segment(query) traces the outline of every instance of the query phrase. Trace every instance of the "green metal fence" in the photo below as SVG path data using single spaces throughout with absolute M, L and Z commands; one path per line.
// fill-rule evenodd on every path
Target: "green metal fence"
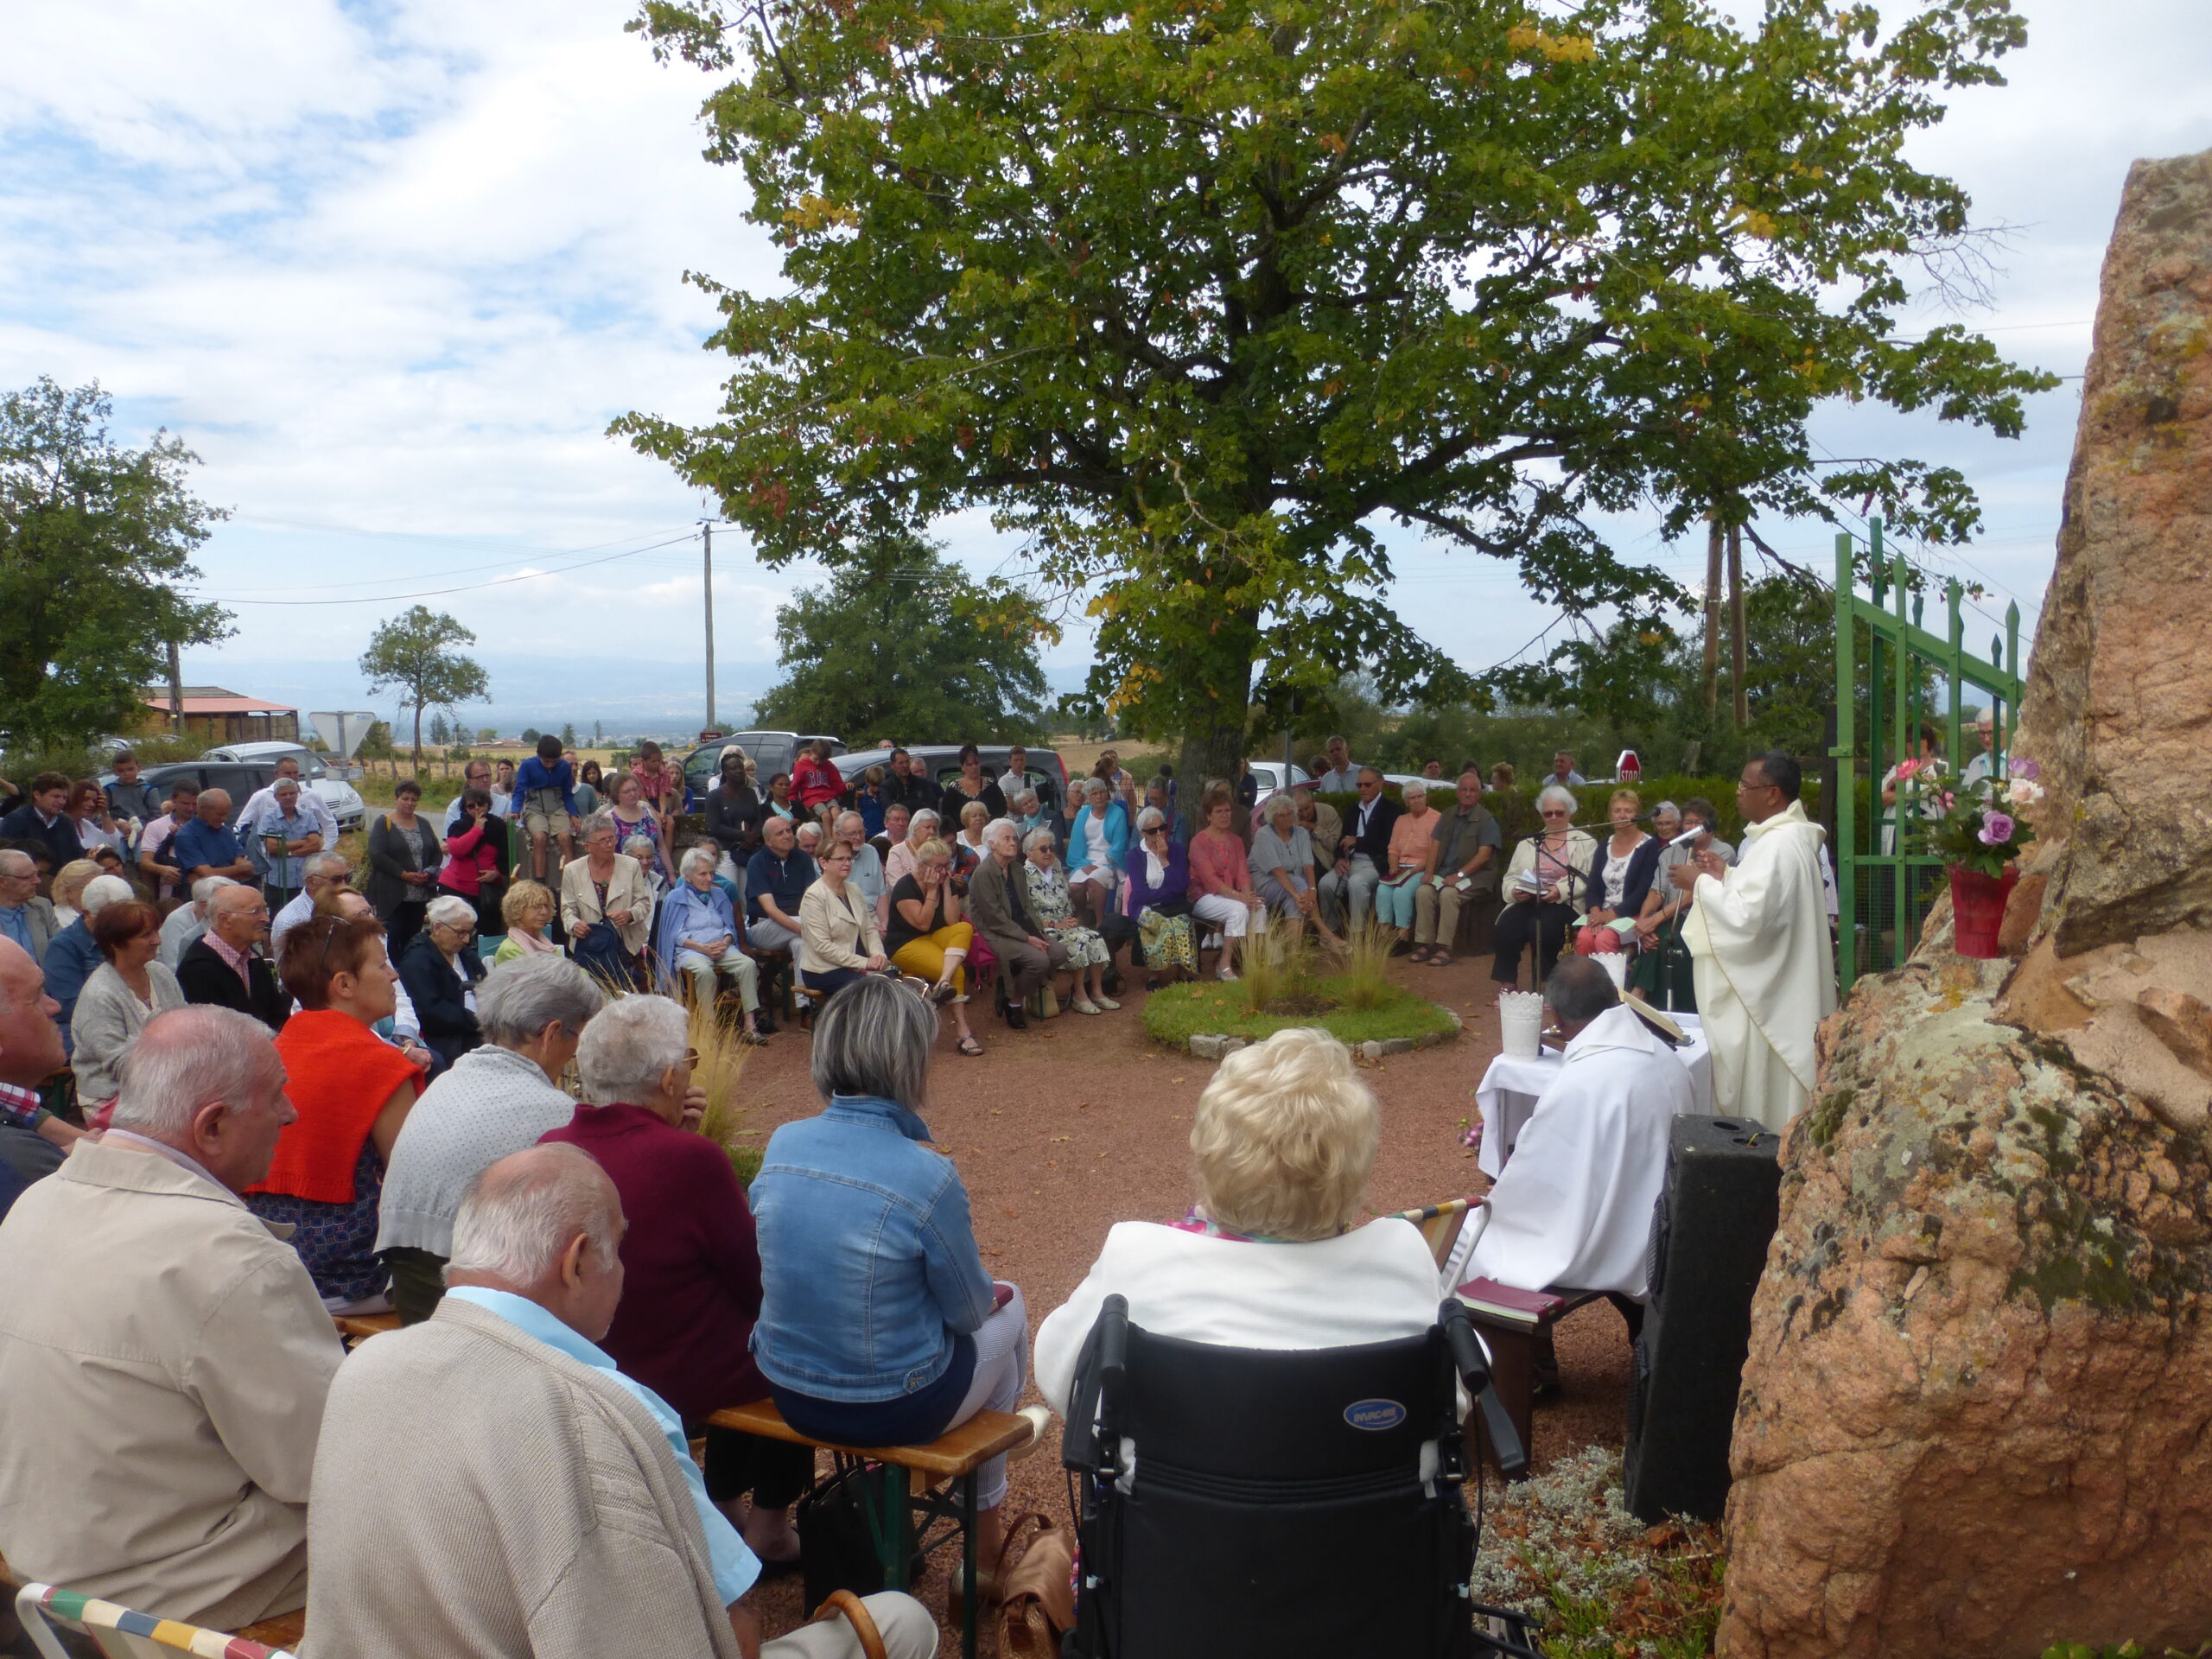
M 1918 730 L 1924 721 L 1942 725 L 1943 783 L 1954 785 L 1974 758 L 1962 747 L 1962 712 L 1969 686 L 1985 694 L 1996 721 L 1990 764 L 2000 777 L 2021 694 L 2018 604 L 2008 607 L 2004 636 L 1993 639 L 1989 660 L 1980 659 L 1964 646 L 1963 588 L 1955 579 L 1944 584 L 1947 632 L 1940 637 L 1922 626 L 1924 595 L 1910 589 L 1905 561 L 1885 553 L 1880 520 L 1871 523 L 1872 597 L 1860 593 L 1853 537 L 1840 533 L 1836 545 L 1836 628 L 1835 857 L 1840 914 L 1839 988 L 1847 993 L 1857 976 L 1899 967 L 1918 940 L 1923 921 L 1943 878 L 1943 860 L 1930 852 L 1924 832 L 1934 784 L 1923 787 L 1919 777 L 1896 781 L 1894 804 L 1885 807 L 1880 797 L 1901 761 L 1919 753 Z M 1926 707 L 1930 671 L 1946 683 L 1948 708 L 1940 716 Z M 1869 641 L 1862 679 L 1857 628 L 1864 626 Z

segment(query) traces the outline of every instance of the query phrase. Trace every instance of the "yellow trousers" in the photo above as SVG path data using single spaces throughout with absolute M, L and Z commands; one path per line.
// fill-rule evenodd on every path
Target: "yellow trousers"
M 970 948 L 974 934 L 973 925 L 965 922 L 953 923 L 930 934 L 912 938 L 892 956 L 893 964 L 906 973 L 934 982 L 944 974 L 946 953 L 957 950 L 965 954 Z M 950 977 L 957 994 L 965 993 L 964 965 L 956 965 Z

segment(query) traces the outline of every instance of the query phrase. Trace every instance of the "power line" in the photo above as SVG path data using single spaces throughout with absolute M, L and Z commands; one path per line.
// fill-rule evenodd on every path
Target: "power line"
M 505 557 L 490 563 L 422 575 L 447 576 L 510 566 L 515 559 L 537 556 L 554 558 L 599 552 L 634 538 L 638 535 L 655 535 L 671 525 L 637 531 L 599 543 L 568 548 L 540 549 L 507 545 L 488 537 L 475 537 L 435 532 L 391 531 L 290 521 L 255 519 L 240 522 L 276 524 L 346 535 L 444 542 L 454 544 L 505 550 Z M 247 594 L 323 591 L 379 585 L 401 577 L 387 576 L 355 582 L 290 584 L 232 589 L 234 593 Z
M 631 550 L 551 570 L 530 571 L 488 582 L 408 594 L 374 595 L 315 600 L 289 600 L 224 599 L 219 595 L 202 595 L 223 603 L 285 607 L 314 607 L 370 603 L 388 603 L 479 590 L 555 575 L 560 575 L 696 539 L 689 533 L 648 547 Z

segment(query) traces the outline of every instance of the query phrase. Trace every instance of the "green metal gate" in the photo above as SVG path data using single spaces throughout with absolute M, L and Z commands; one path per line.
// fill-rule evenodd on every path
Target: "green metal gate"
M 1961 751 L 1961 715 L 1967 686 L 1986 693 L 1996 722 L 1991 764 L 1999 777 L 2021 695 L 2018 605 L 2008 607 L 2004 637 L 1993 639 L 1991 659 L 1980 660 L 1963 646 L 1962 585 L 1955 579 L 1945 583 L 1948 633 L 1941 638 L 1922 627 L 1924 594 L 1910 591 L 1905 561 L 1885 554 L 1881 520 L 1871 522 L 1872 598 L 1860 594 L 1853 537 L 1840 533 L 1836 544 L 1836 628 L 1835 857 L 1839 905 L 1839 989 L 1847 993 L 1857 976 L 1897 968 L 1912 950 L 1942 877 L 1944 861 L 1929 851 L 1925 835 L 1923 786 L 1918 776 L 1897 782 L 1895 807 L 1885 813 L 1880 797 L 1885 779 L 1904 760 L 1918 753 L 1918 728 L 1932 716 L 1926 704 L 1930 671 L 1948 684 L 1942 783 L 1955 784 L 1972 759 Z M 1863 681 L 1858 661 L 1856 628 L 1864 626 L 1870 640 Z

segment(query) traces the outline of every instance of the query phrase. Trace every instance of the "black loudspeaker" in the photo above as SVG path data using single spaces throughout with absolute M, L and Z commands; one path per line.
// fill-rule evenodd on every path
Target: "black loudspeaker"
M 1747 1353 L 1752 1299 L 1778 1219 L 1778 1136 L 1751 1120 L 1682 1115 L 1671 1126 L 1666 1182 L 1653 1219 L 1649 1254 L 1649 1298 L 1642 1332 L 1634 1347 L 1624 1469 L 1624 1498 L 1630 1511 L 1650 1523 L 1673 1514 L 1719 1520 L 1730 1484 L 1729 1452 L 1741 1375 Z

